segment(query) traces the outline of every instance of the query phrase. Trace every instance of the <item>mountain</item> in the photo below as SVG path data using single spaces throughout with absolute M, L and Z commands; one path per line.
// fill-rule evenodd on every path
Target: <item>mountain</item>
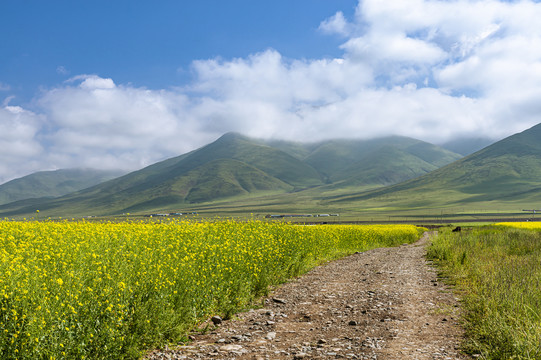
M 533 205 L 541 200 L 541 123 L 523 132 L 514 135 L 497 142 L 469 156 L 418 178 L 389 187 L 363 193 L 345 195 L 330 199 L 330 202 L 345 202 L 362 201 L 368 206 L 384 206 L 392 202 L 393 206 L 406 206 L 410 207 L 423 206 L 461 206 L 474 203 L 488 203 L 492 202 L 516 204 Z
M 95 186 L 53 199 L 43 199 L 0 205 L 0 216 L 33 213 L 36 209 L 49 214 L 66 216 L 80 214 L 109 214 L 185 208 L 192 208 L 197 204 L 231 203 L 248 202 L 250 208 L 261 206 L 263 201 L 272 203 L 283 195 L 289 202 L 301 197 L 308 201 L 321 191 L 347 191 L 352 187 L 374 188 L 417 177 L 460 158 L 459 155 L 418 140 L 400 137 L 392 137 L 375 140 L 336 140 L 306 144 L 282 141 L 267 141 L 252 139 L 236 133 L 227 133 L 212 143 L 186 154 L 157 163 L 145 168 Z
M 92 169 L 62 169 L 53 171 L 42 171 L 19 178 L 0 185 L 0 204 L 3 204 L 31 198 L 50 197 L 56 197 L 87 188 L 122 175 L 124 173 L 117 171 L 108 171 Z
M 93 187 L 51 200 L 32 203 L 24 202 L 16 203 L 1 207 L 8 213 L 32 213 L 38 205 L 41 210 L 55 209 L 54 214 L 73 214 L 90 213 L 108 214 L 122 212 L 130 212 L 217 200 L 234 196 L 294 191 L 323 184 L 316 170 L 294 157 L 280 150 L 253 141 L 239 134 L 229 133 L 212 143 L 192 152 L 157 163 L 142 169 Z
M 206 146 L 194 153 L 189 162 L 190 166 L 195 164 L 200 165 L 214 159 L 233 159 L 238 160 L 255 167 L 297 188 L 304 188 L 321 184 L 321 178 L 319 174 L 315 169 L 291 155 L 278 149 L 260 143 L 242 135 L 234 133 L 227 133 L 216 141 Z
M 364 185 L 385 186 L 417 177 L 462 158 L 461 156 L 431 144 L 418 140 L 405 137 L 393 136 L 378 139 L 364 140 L 332 140 L 323 142 L 313 148 L 304 160 L 321 173 L 328 183 L 334 183 Z
M 369 154 L 361 160 L 348 167 L 339 174 L 339 178 L 349 183 L 356 184 L 380 184 L 383 186 L 399 183 L 419 176 L 434 170 L 439 167 L 405 151 L 403 151 L 392 146 L 385 146 Z

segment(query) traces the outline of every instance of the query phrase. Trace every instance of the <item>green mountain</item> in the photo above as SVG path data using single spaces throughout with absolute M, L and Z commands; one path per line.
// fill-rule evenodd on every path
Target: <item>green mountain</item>
M 3 204 L 31 198 L 50 197 L 57 197 L 96 185 L 124 174 L 118 171 L 108 171 L 92 169 L 63 169 L 52 171 L 43 171 L 28 175 L 21 178 L 15 179 L 0 185 L 0 204 Z
M 378 187 L 396 183 L 414 178 L 448 164 L 461 158 L 461 156 L 431 144 L 421 141 L 405 137 L 392 136 L 378 139 L 366 140 L 333 140 L 324 142 L 313 148 L 304 161 L 319 171 L 329 183 L 340 183 L 344 185 L 372 185 Z
M 15 203 L 0 207 L 0 211 L 11 214 L 33 213 L 39 205 L 40 211 L 49 210 L 53 214 L 76 214 L 89 213 L 108 214 L 122 212 L 130 212 L 218 200 L 224 198 L 300 190 L 322 184 L 320 176 L 316 170 L 287 153 L 253 141 L 241 135 L 231 133 L 223 136 L 216 141 L 195 151 L 161 162 L 93 187 L 51 200 L 30 203 L 26 202 Z
M 409 138 L 396 137 L 374 140 L 336 140 L 307 144 L 282 141 L 266 141 L 251 139 L 236 133 L 228 133 L 212 143 L 186 154 L 163 161 L 104 183 L 53 199 L 43 199 L 6 204 L 0 207 L 0 216 L 35 213 L 36 208 L 52 216 L 66 216 L 96 214 L 110 214 L 190 208 L 197 206 L 212 206 L 217 203 L 239 204 L 246 201 L 248 209 L 256 208 L 264 203 L 286 202 L 290 205 L 298 200 L 299 210 L 303 203 L 312 201 L 323 192 L 351 193 L 351 189 L 378 187 L 417 177 L 460 158 L 460 156 L 430 144 Z
M 361 160 L 348 167 L 339 174 L 339 178 L 351 184 L 379 184 L 384 186 L 399 183 L 408 180 L 437 169 L 438 167 L 409 153 L 392 146 L 385 146 L 369 154 Z
M 493 202 L 527 206 L 541 201 L 541 123 L 521 133 L 511 136 L 493 144 L 480 151 L 453 163 L 415 179 L 392 186 L 368 192 L 341 196 L 328 200 L 338 203 L 363 202 L 367 206 L 381 207 L 386 206 L 400 207 L 461 206 L 476 203 L 482 203 L 487 204 Z

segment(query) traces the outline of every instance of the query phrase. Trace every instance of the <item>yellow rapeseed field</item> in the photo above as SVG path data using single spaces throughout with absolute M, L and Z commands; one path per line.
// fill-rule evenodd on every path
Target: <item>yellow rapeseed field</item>
M 381 246 L 390 246 L 416 241 L 420 231 L 411 225 L 381 226 L 297 226 L 288 224 L 256 221 L 185 222 L 170 220 L 158 223 L 138 222 L 115 223 L 12 221 L 0 222 L 0 351 L 3 359 L 139 358 L 144 350 L 182 340 L 197 323 L 214 314 L 228 316 L 248 305 L 268 290 L 269 286 L 298 275 L 317 263 L 355 252 Z
M 526 229 L 535 230 L 541 230 L 541 222 L 501 222 L 503 223 L 498 223 L 495 225 L 510 227 Z

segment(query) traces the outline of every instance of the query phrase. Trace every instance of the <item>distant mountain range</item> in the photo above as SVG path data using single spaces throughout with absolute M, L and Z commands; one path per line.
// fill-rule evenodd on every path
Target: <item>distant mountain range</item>
M 66 177 L 59 176 L 46 188 L 24 178 L 0 186 L 0 199 L 6 199 L 7 194 L 33 194 L 31 198 L 0 205 L 0 217 L 33 214 L 38 210 L 47 216 L 107 215 L 125 213 L 145 213 L 159 211 L 183 211 L 187 209 L 215 214 L 236 214 L 290 212 L 295 213 L 325 212 L 386 213 L 393 211 L 411 211 L 417 209 L 437 209 L 466 207 L 501 206 L 519 211 L 524 208 L 537 209 L 541 200 L 541 124 L 492 144 L 465 157 L 441 147 L 407 137 L 389 137 L 372 140 L 332 140 L 309 144 L 284 141 L 268 141 L 253 139 L 234 133 L 228 133 L 212 143 L 188 153 L 102 183 L 52 198 L 54 184 L 66 184 Z M 467 141 L 458 147 L 464 150 L 472 143 Z M 37 198 L 39 188 L 47 197 Z
M 301 194 L 308 190 L 317 191 L 343 192 L 349 189 L 372 189 L 394 184 L 421 176 L 462 158 L 457 154 L 426 142 L 404 137 L 390 137 L 373 140 L 333 140 L 307 144 L 282 141 L 266 141 L 253 139 L 234 133 L 228 133 L 214 142 L 192 152 L 163 161 L 112 180 L 55 198 L 27 199 L 0 206 L 0 216 L 34 213 L 36 209 L 55 215 L 108 214 L 178 208 L 219 201 L 235 201 L 239 199 L 267 199 L 277 196 Z M 21 182 L 20 191 L 26 186 L 33 190 L 33 184 Z
M 125 172 L 117 171 L 110 171 L 90 169 L 62 169 L 51 171 L 43 171 L 10 181 L 0 185 L 0 204 L 3 204 L 25 199 L 32 198 L 50 197 L 51 198 L 57 197 L 90 187 L 122 175 Z
M 368 207 L 394 206 L 399 207 L 430 207 L 471 206 L 471 204 L 486 205 L 493 203 L 504 204 L 516 204 L 516 209 L 531 206 L 538 210 L 541 199 L 541 123 L 527 130 L 504 139 L 489 146 L 480 151 L 420 177 L 392 186 L 371 191 L 354 194 L 347 194 L 330 199 L 330 203 L 341 203 L 362 202 Z

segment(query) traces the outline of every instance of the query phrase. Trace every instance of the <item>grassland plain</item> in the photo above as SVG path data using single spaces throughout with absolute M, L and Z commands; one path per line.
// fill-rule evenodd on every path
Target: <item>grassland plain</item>
M 318 263 L 372 248 L 414 242 L 419 236 L 419 229 L 410 225 L 380 226 L 296 226 L 282 223 L 218 221 L 212 222 L 184 222 L 168 220 L 156 223 L 133 222 L 111 223 L 67 222 L 0 222 L 0 351 L 3 359 L 90 359 L 139 358 L 145 350 L 181 341 L 195 325 L 214 314 L 219 314 L 226 318 L 267 292 L 270 286 L 302 273 Z
M 441 232 L 428 251 L 428 256 L 436 261 L 444 274 L 462 296 L 467 339 L 464 347 L 467 352 L 480 355 L 484 359 L 541 359 L 541 223 L 501 223 L 494 226 L 486 226 L 456 233 L 448 231 Z

